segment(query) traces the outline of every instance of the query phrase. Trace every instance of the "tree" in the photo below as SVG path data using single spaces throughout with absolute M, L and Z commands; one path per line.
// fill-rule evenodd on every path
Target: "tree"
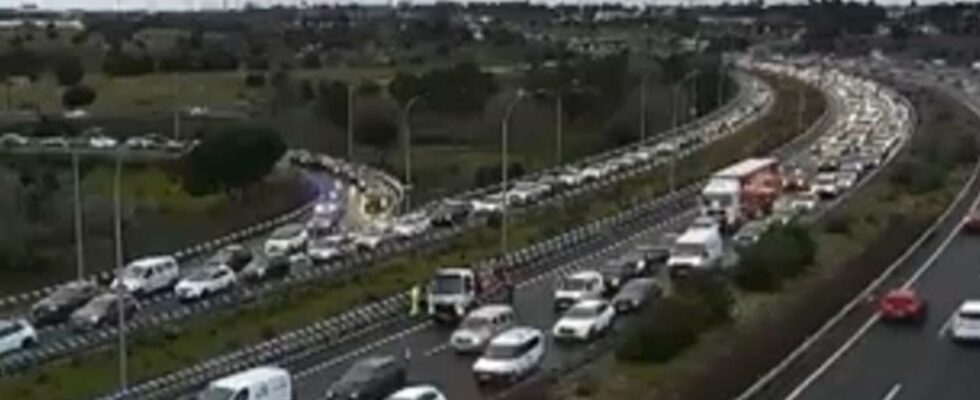
M 200 145 L 196 146 L 192 152 L 182 159 L 183 187 L 191 194 L 200 195 L 244 189 L 266 177 L 287 149 L 281 136 L 275 131 L 264 127 L 249 125 L 230 125 L 206 136 Z
M 373 147 L 378 150 L 381 157 L 381 163 L 384 164 L 384 154 L 394 146 L 397 142 L 399 132 L 396 122 L 387 117 L 377 114 L 372 114 L 358 118 L 355 128 L 355 139 L 359 142 L 367 145 Z
M 348 84 L 341 81 L 329 81 L 325 82 L 321 82 L 318 89 L 319 94 L 318 98 L 317 107 L 318 115 L 325 117 L 328 120 L 341 127 L 347 127 L 348 107 Z
M 75 85 L 65 90 L 62 96 L 62 103 L 65 109 L 75 109 L 87 106 L 93 103 L 97 97 L 96 92 L 91 88 L 85 85 Z
M 264 86 L 266 82 L 266 78 L 264 74 L 260 72 L 251 72 L 246 75 L 245 80 L 245 86 L 253 88 L 259 88 Z
M 80 83 L 84 77 L 85 71 L 81 61 L 76 57 L 72 56 L 68 56 L 58 62 L 55 68 L 55 74 L 58 81 L 61 86 L 67 87 L 76 85 Z
M 388 87 L 388 92 L 399 104 L 403 105 L 408 102 L 411 98 L 422 93 L 422 83 L 418 76 L 402 72 L 398 72 L 389 84 Z
M 153 72 L 154 68 L 154 60 L 148 54 L 133 55 L 117 50 L 111 50 L 106 55 L 103 61 L 103 69 L 106 74 L 113 76 L 135 76 L 147 74 Z
M 304 68 L 311 69 L 316 69 L 321 67 L 321 61 L 318 53 L 314 52 L 306 52 L 302 57 L 301 63 Z

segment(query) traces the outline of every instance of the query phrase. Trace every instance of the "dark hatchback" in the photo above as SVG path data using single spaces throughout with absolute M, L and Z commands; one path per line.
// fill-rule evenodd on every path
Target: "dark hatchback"
M 381 356 L 362 359 L 353 364 L 338 381 L 331 385 L 324 396 L 324 400 L 381 400 L 401 389 L 406 385 L 407 377 L 405 366 L 393 357 L 389 356 Z
M 84 281 L 74 281 L 61 286 L 56 289 L 47 296 L 33 305 L 31 309 L 31 316 L 33 321 L 36 326 L 59 323 L 67 321 L 73 312 L 87 303 L 98 294 L 98 287 L 94 282 Z

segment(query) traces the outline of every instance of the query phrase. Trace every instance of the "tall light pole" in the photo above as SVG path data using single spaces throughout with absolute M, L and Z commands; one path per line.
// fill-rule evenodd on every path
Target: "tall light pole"
M 508 148 L 509 122 L 514 110 L 518 104 L 524 97 L 526 93 L 523 89 L 519 89 L 515 98 L 508 104 L 501 122 L 501 172 L 502 176 L 501 191 L 502 198 L 501 217 L 501 255 L 506 254 L 507 250 L 507 221 L 509 200 L 507 195 L 508 187 Z
M 347 88 L 347 154 L 348 160 L 353 161 L 353 144 L 354 112 L 354 83 L 348 83 Z
M 126 289 L 122 282 L 122 274 L 124 266 L 122 236 L 121 207 L 121 185 L 122 157 L 121 152 L 117 151 L 116 156 L 113 189 L 115 246 L 117 306 L 119 367 L 119 377 L 120 393 L 125 394 L 128 390 L 128 379 L 125 312 Z
M 678 115 L 677 98 L 679 95 L 680 87 L 689 79 L 697 75 L 699 70 L 693 70 L 672 86 L 672 94 L 671 98 L 672 106 L 672 128 L 671 132 L 676 134 L 676 130 L 678 126 Z M 675 176 L 676 150 L 670 155 L 668 165 L 668 180 L 670 193 L 673 193 L 675 189 Z
M 717 91 L 716 108 L 720 107 L 723 103 L 724 99 L 724 81 L 725 77 L 724 70 L 724 60 L 719 61 L 719 66 L 717 78 Z
M 412 188 L 411 161 L 411 127 L 410 114 L 412 107 L 422 98 L 416 95 L 409 99 L 406 103 L 402 111 L 402 125 L 404 145 L 405 178 L 406 192 L 404 193 L 406 210 L 410 209 L 411 205 L 410 198 L 410 192 Z
M 78 152 L 72 152 L 73 181 L 74 213 L 74 221 L 76 248 L 77 278 L 80 282 L 84 277 L 85 252 L 84 251 L 83 228 L 80 183 L 80 162 Z
M 555 143 L 556 165 L 561 165 L 562 161 L 563 145 L 563 105 L 562 92 L 558 90 L 537 89 L 532 93 L 552 96 L 555 100 L 555 123 L 554 121 L 555 129 L 556 141 Z

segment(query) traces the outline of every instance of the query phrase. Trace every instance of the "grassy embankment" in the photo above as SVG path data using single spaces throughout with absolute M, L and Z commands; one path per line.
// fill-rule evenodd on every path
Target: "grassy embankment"
M 246 346 L 285 330 L 302 326 L 355 306 L 363 301 L 405 290 L 410 284 L 424 279 L 437 267 L 471 262 L 493 255 L 496 249 L 484 245 L 495 242 L 497 230 L 485 227 L 470 231 L 455 239 L 444 249 L 433 254 L 406 254 L 386 260 L 349 282 L 305 286 L 265 299 L 261 304 L 250 304 L 232 312 L 197 317 L 183 323 L 178 331 L 135 334 L 130 349 L 130 376 L 133 381 L 156 376 L 228 351 Z M 512 248 L 523 246 L 584 222 L 617 212 L 625 204 L 662 193 L 666 190 L 665 169 L 658 170 L 621 182 L 597 193 L 568 201 L 564 204 L 528 213 L 512 222 L 510 234 Z M 797 82 L 770 79 L 777 92 L 776 102 L 771 112 L 759 121 L 678 163 L 678 183 L 689 182 L 727 164 L 795 137 Z M 64 363 L 44 366 L 18 377 L 0 381 L 0 398 L 34 398 L 53 400 L 84 398 L 111 390 L 116 381 L 115 354 L 111 351 L 78 355 Z M 806 119 L 812 122 L 822 111 L 823 104 L 821 95 L 811 88 L 808 93 Z

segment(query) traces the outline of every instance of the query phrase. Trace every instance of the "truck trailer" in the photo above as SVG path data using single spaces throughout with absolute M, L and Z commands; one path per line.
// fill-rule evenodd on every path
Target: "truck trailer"
M 773 204 L 782 191 L 783 184 L 777 158 L 767 157 L 765 158 L 750 158 L 739 162 L 713 174 L 703 189 L 701 195 L 701 215 L 716 219 L 726 231 L 732 231 L 745 221 L 758 218 L 770 212 Z

